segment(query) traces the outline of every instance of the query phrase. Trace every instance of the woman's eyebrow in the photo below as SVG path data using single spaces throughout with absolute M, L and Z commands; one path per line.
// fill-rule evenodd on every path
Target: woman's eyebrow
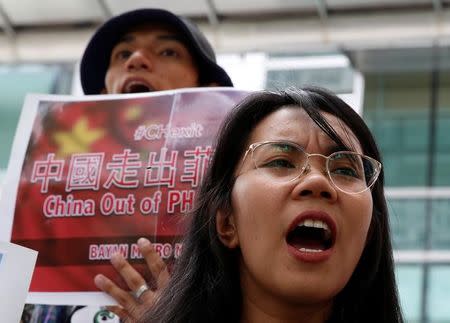
M 343 151 L 353 151 L 355 150 L 350 148 L 352 147 L 341 145 L 336 144 L 328 147 L 326 151 L 326 154 L 329 155 L 336 152 Z

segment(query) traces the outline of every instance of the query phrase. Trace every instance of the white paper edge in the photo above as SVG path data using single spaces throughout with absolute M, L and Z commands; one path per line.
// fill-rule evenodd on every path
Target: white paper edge
M 29 292 L 25 303 L 34 304 L 59 305 L 79 305 L 96 306 L 117 305 L 117 303 L 112 297 L 107 294 L 103 292 Z
M 143 98 L 157 96 L 170 95 L 179 93 L 206 92 L 245 92 L 249 94 L 253 92 L 243 89 L 239 89 L 232 87 L 198 87 L 196 88 L 186 88 L 170 90 L 150 92 L 137 93 L 123 94 L 109 94 L 87 95 L 75 96 L 77 95 L 64 95 L 46 94 L 42 94 L 34 93 L 26 95 L 28 96 L 35 96 L 39 98 L 39 101 L 54 101 L 61 102 L 59 101 L 70 102 L 99 101 L 112 100 L 131 98 Z

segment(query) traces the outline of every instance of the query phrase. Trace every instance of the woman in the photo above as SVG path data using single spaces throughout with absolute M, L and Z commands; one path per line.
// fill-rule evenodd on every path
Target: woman
M 239 104 L 227 118 L 218 137 L 215 154 L 208 174 L 200 190 L 190 229 L 186 236 L 182 253 L 170 280 L 155 304 L 140 318 L 142 322 L 360 322 L 403 322 L 395 282 L 387 210 L 383 192 L 383 176 L 378 149 L 368 128 L 356 112 L 335 95 L 318 88 L 306 88 L 273 93 L 265 92 L 254 94 Z

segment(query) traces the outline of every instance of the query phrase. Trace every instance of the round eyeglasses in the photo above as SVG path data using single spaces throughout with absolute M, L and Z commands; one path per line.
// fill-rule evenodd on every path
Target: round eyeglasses
M 306 152 L 298 145 L 294 143 L 286 141 L 266 141 L 251 144 L 245 153 L 243 158 L 244 160 L 250 154 L 255 167 L 258 171 L 273 180 L 283 182 L 293 181 L 310 169 L 309 158 L 315 156 L 323 157 L 326 161 L 326 172 L 332 184 L 339 190 L 349 194 L 356 194 L 361 193 L 369 189 L 376 181 L 381 171 L 382 165 L 379 161 L 359 153 L 350 151 L 341 151 L 335 152 L 327 156 L 320 154 L 310 154 Z

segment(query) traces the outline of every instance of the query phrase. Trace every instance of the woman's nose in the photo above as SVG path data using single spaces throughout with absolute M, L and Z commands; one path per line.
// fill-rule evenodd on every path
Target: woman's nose
M 296 184 L 292 192 L 294 198 L 298 199 L 311 198 L 322 198 L 328 201 L 335 201 L 337 198 L 337 190 L 331 182 L 326 172 L 324 165 L 320 163 L 315 163 L 316 168 L 310 164 L 308 164 L 303 174 L 299 178 L 295 180 Z
M 148 54 L 145 53 L 141 50 L 135 50 L 130 56 L 126 62 L 126 68 L 129 70 L 141 70 L 139 69 L 149 70 L 152 68 L 152 64 L 151 59 Z

